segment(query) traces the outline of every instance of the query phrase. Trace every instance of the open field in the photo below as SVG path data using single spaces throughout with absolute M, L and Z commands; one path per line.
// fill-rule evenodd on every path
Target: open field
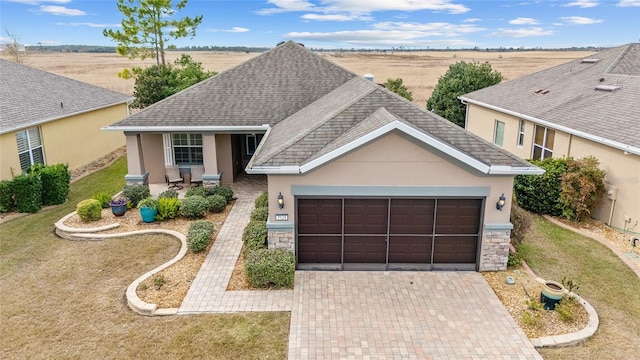
M 502 73 L 505 81 L 513 79 L 576 59 L 588 56 L 594 53 L 588 52 L 538 51 L 516 52 L 435 51 L 427 52 L 377 53 L 319 53 L 325 58 L 349 70 L 362 75 L 369 73 L 373 74 L 377 82 L 384 82 L 389 78 L 402 78 L 404 83 L 413 94 L 415 103 L 424 107 L 439 77 L 443 75 L 451 64 L 460 61 L 488 61 L 494 69 Z M 32 53 L 25 59 L 25 64 L 40 69 L 110 89 L 127 94 L 133 94 L 134 80 L 125 80 L 117 77 L 117 73 L 125 68 L 135 66 L 145 66 L 153 64 L 154 60 L 131 60 L 116 54 L 82 53 Z M 220 72 L 258 55 L 258 53 L 226 52 L 187 52 L 197 61 L 202 62 L 204 69 Z M 180 56 L 181 52 L 169 52 L 168 57 L 171 61 Z

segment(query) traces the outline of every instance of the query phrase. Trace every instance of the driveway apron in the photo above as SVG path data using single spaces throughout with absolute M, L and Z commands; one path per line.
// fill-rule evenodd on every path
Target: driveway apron
M 289 340 L 289 359 L 526 359 L 542 359 L 526 336 L 509 314 L 481 275 L 475 272 L 331 272 L 297 271 L 296 275 Z

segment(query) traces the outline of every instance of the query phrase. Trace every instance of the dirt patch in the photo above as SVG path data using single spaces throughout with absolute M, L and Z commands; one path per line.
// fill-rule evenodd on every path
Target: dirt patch
M 527 274 L 521 269 L 509 269 L 511 270 L 500 272 L 486 272 L 482 274 L 510 314 L 529 338 L 536 338 L 548 336 L 565 334 L 578 331 L 585 327 L 588 321 L 588 314 L 581 305 L 575 307 L 575 320 L 568 322 L 562 321 L 557 311 L 543 310 L 534 311 L 528 310 L 527 300 L 531 299 L 538 301 L 541 289 L 541 284 L 536 281 Z M 515 280 L 515 285 L 509 285 L 506 281 L 507 276 L 512 276 Z M 525 315 L 528 311 L 530 315 Z

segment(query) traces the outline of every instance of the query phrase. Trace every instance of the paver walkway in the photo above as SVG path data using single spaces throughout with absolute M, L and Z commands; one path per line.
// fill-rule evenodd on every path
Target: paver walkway
M 533 346 L 479 273 L 470 272 L 326 272 L 297 271 L 296 275 L 289 341 L 289 359 L 542 359 Z
M 293 297 L 293 290 L 263 291 L 225 291 L 242 247 L 242 233 L 250 218 L 250 214 L 254 208 L 254 199 L 266 190 L 266 178 L 259 176 L 245 176 L 233 185 L 235 195 L 237 199 L 222 228 L 217 236 L 214 244 L 192 284 L 177 314 L 212 312 L 278 311 L 290 311 Z

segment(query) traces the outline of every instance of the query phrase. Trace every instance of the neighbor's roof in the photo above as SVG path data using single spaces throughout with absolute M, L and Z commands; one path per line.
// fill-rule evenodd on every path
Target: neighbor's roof
M 158 102 L 129 117 L 110 126 L 106 129 L 131 130 L 150 128 L 166 130 L 175 127 L 197 129 L 223 127 L 254 127 L 266 124 L 274 125 L 333 90 L 357 75 L 350 72 L 314 54 L 294 42 L 287 42 L 267 52 Z
M 635 43 L 615 48 L 526 76 L 461 96 L 461 100 L 489 108 L 617 148 L 640 155 L 640 44 Z
M 0 60 L 0 134 L 6 133 L 86 112 L 126 102 L 133 99 L 131 97 L 120 93 L 12 62 L 5 60 Z
M 432 113 L 422 109 L 372 82 L 360 77 L 356 77 L 307 107 L 272 127 L 266 135 L 248 168 L 248 172 L 265 173 L 304 173 L 324 164 L 348 152 L 390 133 L 396 133 L 456 159 L 482 172 L 490 174 L 541 173 L 540 169 L 474 135 L 454 124 Z

